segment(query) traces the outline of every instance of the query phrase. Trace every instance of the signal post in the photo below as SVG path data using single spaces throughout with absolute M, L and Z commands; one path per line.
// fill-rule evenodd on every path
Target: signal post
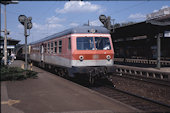
M 32 21 L 31 23 L 32 17 L 28 17 L 28 18 L 24 15 L 20 15 L 18 18 L 19 22 L 23 25 L 24 25 L 24 29 L 25 41 L 25 70 L 29 69 L 28 68 L 27 57 L 27 36 L 31 35 L 29 34 L 27 34 L 27 29 L 31 30 L 30 29 L 32 28 Z

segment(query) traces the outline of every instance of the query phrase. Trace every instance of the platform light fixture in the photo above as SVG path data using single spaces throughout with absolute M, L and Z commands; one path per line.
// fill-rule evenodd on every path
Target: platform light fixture
M 1 5 L 2 3 L 5 7 L 4 9 L 5 9 L 4 13 L 5 17 L 5 24 L 4 37 L 4 65 L 7 65 L 7 35 L 9 35 L 9 31 L 8 33 L 7 28 L 6 16 L 6 5 L 11 4 L 18 4 L 18 1 L 8 0 L 9 1 L 5 0 L 1 0 L 0 3 Z

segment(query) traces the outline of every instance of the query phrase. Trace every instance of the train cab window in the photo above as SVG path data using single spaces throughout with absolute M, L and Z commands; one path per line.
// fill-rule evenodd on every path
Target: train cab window
M 55 41 L 54 44 L 54 50 L 55 48 L 54 52 L 57 53 L 57 41 Z
M 51 52 L 49 53 L 53 53 L 53 42 L 51 42 Z
M 71 38 L 68 38 L 68 49 L 71 50 Z
M 50 43 L 48 41 L 48 54 L 50 51 Z
M 59 40 L 59 46 L 58 44 L 59 49 L 58 53 L 61 53 L 62 51 L 62 40 Z
M 103 37 L 95 37 L 95 41 L 96 49 L 99 50 L 111 50 L 111 46 L 110 43 L 109 38 Z
M 94 50 L 94 46 L 93 37 L 77 37 L 76 41 L 77 39 L 77 50 Z

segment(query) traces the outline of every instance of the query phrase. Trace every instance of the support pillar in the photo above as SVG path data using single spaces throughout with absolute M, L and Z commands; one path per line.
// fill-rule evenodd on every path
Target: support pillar
M 160 69 L 161 67 L 161 62 L 160 64 L 161 56 L 161 40 L 162 34 L 160 32 L 157 36 L 157 68 Z

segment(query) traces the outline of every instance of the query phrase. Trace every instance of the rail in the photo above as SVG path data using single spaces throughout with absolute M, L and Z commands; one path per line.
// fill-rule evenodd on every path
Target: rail
M 111 98 L 115 99 L 126 104 L 134 107 L 140 110 L 143 110 L 138 112 L 142 112 L 166 112 L 170 110 L 170 105 L 154 100 L 151 99 L 146 97 L 137 95 L 123 90 L 111 87 L 112 86 L 104 85 L 106 86 L 96 87 L 93 88 L 93 86 L 91 89 L 96 91 Z
M 153 69 L 142 68 L 129 66 L 117 65 L 116 64 L 114 65 L 115 71 L 116 73 L 123 74 L 127 74 L 129 75 L 148 78 L 155 79 L 159 80 L 170 81 L 170 72 L 164 72 L 159 70 Z

